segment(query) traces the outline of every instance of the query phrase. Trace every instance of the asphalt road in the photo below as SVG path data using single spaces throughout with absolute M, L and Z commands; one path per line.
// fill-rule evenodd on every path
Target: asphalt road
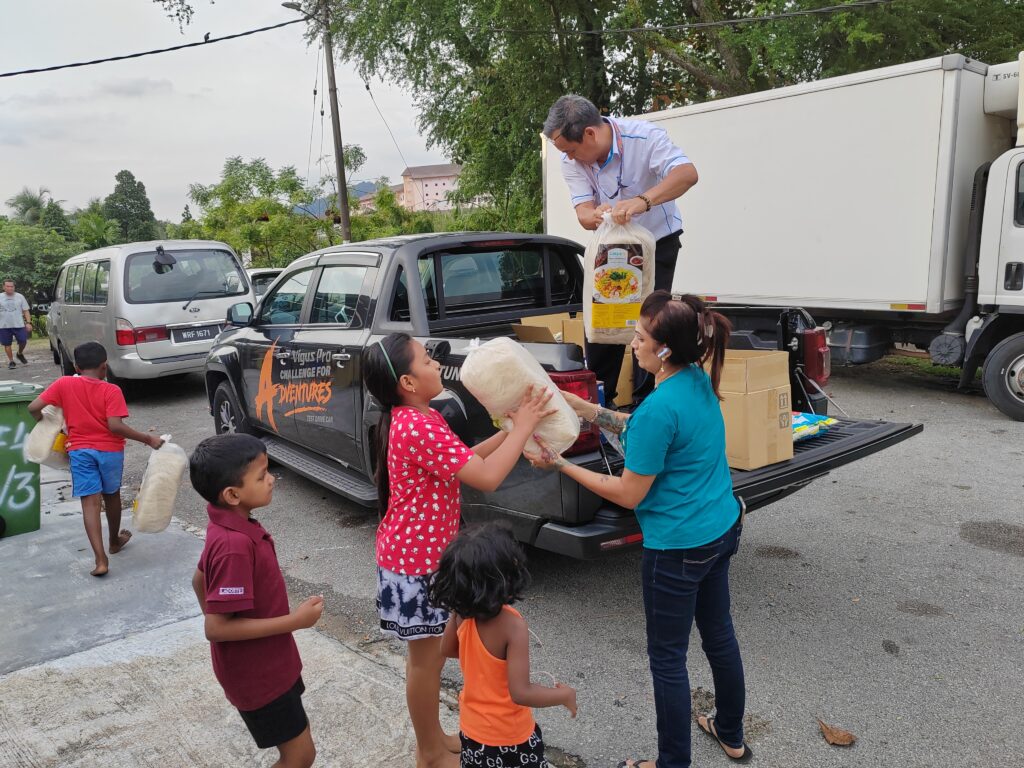
M 748 737 L 761 767 L 799 768 L 1016 764 L 1024 750 L 1024 669 L 1024 522 L 1020 503 L 1024 486 L 1024 424 L 1008 421 L 978 393 L 956 393 L 952 382 L 884 364 L 834 371 L 830 392 L 852 416 L 925 423 L 923 435 L 841 470 L 777 504 L 750 515 L 732 571 L 734 614 L 747 671 Z M 539 639 L 532 648 L 533 666 L 579 688 L 579 719 L 554 710 L 537 713 L 559 765 L 609 766 L 628 756 L 653 756 L 656 751 L 653 706 L 645 650 L 638 553 L 623 553 L 598 562 L 573 562 L 535 551 L 529 553 L 534 585 L 521 609 Z M 280 467 L 274 502 L 259 518 L 274 533 L 293 599 L 323 592 L 327 609 L 319 629 L 385 656 L 401 649 L 380 639 L 375 629 L 373 546 L 376 512 L 359 508 Z M 149 385 L 129 404 L 135 428 L 169 433 L 188 450 L 212 431 L 201 378 L 191 377 Z M 42 341 L 30 345 L 30 365 L 0 376 L 46 384 L 57 375 Z M 693 635 L 690 669 L 696 710 L 710 706 L 710 674 Z M 178 496 L 180 519 L 205 526 L 205 508 L 199 496 L 186 487 Z M 726 765 L 720 750 L 694 728 L 695 766 Z M 129 444 L 124 487 L 139 486 L 149 449 Z M 857 735 L 853 747 L 830 747 L 819 733 L 818 718 Z M 446 674 L 456 683 L 457 665 L 449 663 Z

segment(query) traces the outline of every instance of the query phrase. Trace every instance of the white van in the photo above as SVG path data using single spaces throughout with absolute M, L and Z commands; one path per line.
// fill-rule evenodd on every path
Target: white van
M 250 283 L 237 255 L 223 242 L 195 240 L 167 240 L 111 246 L 74 256 L 63 264 L 55 284 L 48 319 L 48 336 L 54 360 L 66 374 L 74 374 L 73 354 L 76 346 L 87 341 L 98 341 L 107 349 L 111 381 L 145 379 L 202 371 L 208 351 L 222 329 L 228 308 L 237 302 L 255 302 Z

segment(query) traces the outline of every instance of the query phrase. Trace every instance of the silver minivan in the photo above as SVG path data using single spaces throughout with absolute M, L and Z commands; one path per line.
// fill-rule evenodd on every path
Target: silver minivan
M 250 282 L 235 252 L 226 244 L 214 241 L 190 240 L 167 240 L 111 246 L 74 256 L 61 265 L 48 317 L 48 336 L 55 363 L 67 374 L 74 374 L 73 353 L 76 346 L 87 341 L 98 341 L 107 349 L 111 381 L 143 379 L 202 371 L 208 351 L 222 329 L 229 306 L 242 301 L 255 302 Z

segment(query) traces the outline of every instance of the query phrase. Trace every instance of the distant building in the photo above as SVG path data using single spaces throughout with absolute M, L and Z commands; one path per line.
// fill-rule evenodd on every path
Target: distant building
M 402 173 L 404 195 L 402 204 L 408 209 L 414 211 L 441 211 L 450 210 L 454 207 L 448 198 L 448 194 L 455 191 L 462 166 L 452 164 L 431 165 L 407 167 Z
M 360 213 L 367 213 L 375 210 L 375 201 L 377 190 L 364 195 L 359 198 L 359 209 Z M 402 207 L 405 207 L 404 196 L 404 185 L 400 184 L 390 186 L 389 188 L 395 196 L 397 204 Z

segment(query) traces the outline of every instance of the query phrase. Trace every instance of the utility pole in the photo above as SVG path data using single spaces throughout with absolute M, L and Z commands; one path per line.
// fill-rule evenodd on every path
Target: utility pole
M 335 72 L 328 5 L 324 2 L 323 11 L 323 43 L 327 68 L 328 89 L 331 112 L 331 119 L 337 182 L 337 201 L 341 222 L 342 238 L 344 242 L 351 242 L 351 227 L 347 184 L 345 172 Z M 301 5 L 296 2 L 283 2 L 284 7 L 304 13 Z M 313 15 L 308 15 L 306 19 L 313 19 Z

